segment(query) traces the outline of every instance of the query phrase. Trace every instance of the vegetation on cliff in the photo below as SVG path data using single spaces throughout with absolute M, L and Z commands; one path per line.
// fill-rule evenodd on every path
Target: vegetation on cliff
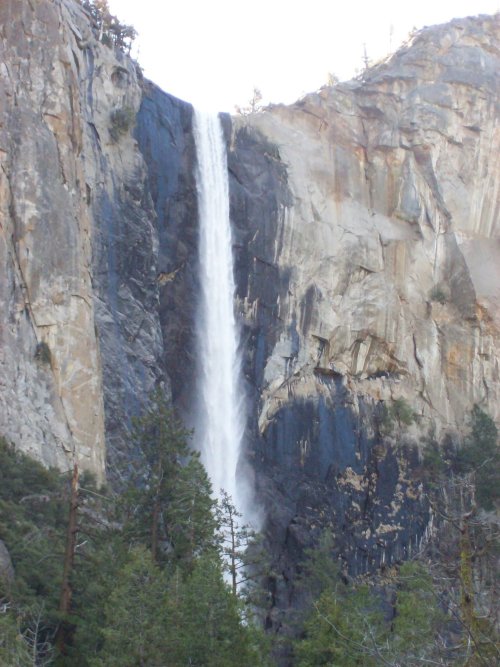
M 131 46 L 137 34 L 135 29 L 132 26 L 121 23 L 117 17 L 111 14 L 107 0 L 78 0 L 88 14 L 91 20 L 95 35 L 105 45 L 116 48 L 127 53 L 130 53 Z

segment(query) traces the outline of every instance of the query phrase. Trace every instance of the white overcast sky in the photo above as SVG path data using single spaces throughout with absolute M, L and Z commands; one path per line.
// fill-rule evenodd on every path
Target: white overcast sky
M 203 109 L 233 112 L 236 104 L 243 105 L 250 99 L 254 86 L 261 89 L 265 102 L 292 102 L 304 94 L 315 90 L 325 83 L 330 71 L 342 80 L 351 78 L 362 65 L 364 45 L 371 60 L 382 58 L 401 44 L 412 29 L 445 22 L 455 18 L 483 13 L 492 14 L 500 10 L 500 0 L 341 0 L 159 0 L 109 0 L 111 10 L 122 22 L 133 24 L 139 34 L 133 54 L 144 69 L 144 74 L 166 91 Z

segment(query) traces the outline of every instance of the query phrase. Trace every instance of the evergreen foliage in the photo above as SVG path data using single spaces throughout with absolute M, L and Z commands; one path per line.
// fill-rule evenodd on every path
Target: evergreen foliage
M 215 502 L 211 497 L 211 485 L 198 453 L 190 449 L 188 440 L 190 435 L 173 413 L 161 392 L 157 391 L 151 397 L 149 408 L 141 419 L 136 420 L 134 438 L 140 452 L 132 476 L 132 485 L 124 497 L 125 515 L 124 528 L 130 540 L 146 544 L 151 550 L 153 560 L 163 564 L 167 562 L 187 568 L 195 556 L 217 548 Z
M 131 128 L 134 124 L 136 115 L 133 109 L 129 107 L 122 107 L 124 108 L 115 109 L 110 116 L 110 125 L 109 132 L 113 142 L 118 142 L 121 136 L 125 135 Z
M 470 419 L 470 432 L 457 456 L 456 467 L 459 472 L 466 473 L 474 473 L 476 498 L 477 504 L 487 510 L 492 510 L 500 497 L 500 449 L 498 445 L 498 430 L 493 420 L 476 404 L 472 411 Z
M 361 666 L 370 667 L 377 665 L 377 651 L 384 640 L 384 627 L 382 613 L 370 595 L 368 588 L 364 586 L 350 591 L 340 583 L 335 589 L 325 591 L 313 605 L 313 611 L 305 626 L 305 638 L 296 644 L 297 667 L 314 667 L 318 666 L 353 667 Z
M 29 647 L 22 633 L 17 615 L 7 607 L 3 607 L 0 611 L 0 664 L 15 667 L 25 667 L 32 665 Z
M 399 398 L 392 401 L 390 405 L 383 404 L 381 410 L 378 421 L 381 434 L 384 435 L 390 435 L 394 430 L 396 423 L 400 429 L 405 426 L 409 426 L 415 421 L 416 416 L 407 401 L 403 398 Z
M 116 16 L 112 15 L 109 8 L 108 0 L 80 0 L 81 4 L 93 22 L 94 31 L 98 39 L 107 46 L 116 48 L 124 52 L 130 53 L 131 46 L 137 34 L 135 30 L 132 26 L 121 23 Z
M 42 341 L 37 344 L 35 354 L 35 359 L 44 364 L 50 366 L 52 359 L 51 350 L 46 342 Z
M 53 469 L 48 470 L 24 454 L 17 452 L 0 438 L 0 537 L 5 543 L 15 565 L 16 579 L 12 586 L 0 581 L 0 597 L 13 598 L 22 605 L 31 606 L 42 597 L 49 609 L 57 608 L 61 575 L 60 559 L 64 551 L 64 532 L 67 516 L 64 500 L 67 496 L 66 476 Z
M 324 531 L 321 535 L 317 545 L 313 548 L 307 549 L 305 553 L 306 559 L 303 565 L 303 570 L 298 582 L 301 589 L 307 592 L 311 599 L 311 603 L 315 599 L 319 598 L 324 591 L 336 588 L 340 578 L 340 568 L 337 560 L 335 557 L 333 535 L 328 531 Z
M 242 667 L 265 664 L 265 657 L 259 647 L 259 633 L 247 617 L 245 621 L 241 603 L 224 580 L 220 548 L 219 527 L 209 481 L 198 455 L 189 449 L 188 433 L 172 413 L 159 391 L 151 397 L 149 410 L 136 422 L 134 435 L 139 454 L 131 477 L 131 485 L 121 496 L 113 496 L 104 489 L 97 489 L 90 475 L 82 475 L 78 496 L 77 547 L 71 575 L 72 607 L 69 616 L 58 616 L 69 503 L 69 475 L 47 469 L 0 441 L 0 535 L 12 557 L 16 575 L 13 585 L 3 582 L 0 597 L 0 665 L 57 665 L 61 667 L 103 667 L 144 665 L 149 667 L 218 666 L 233 665 L 236 654 Z M 63 654 L 57 654 L 54 638 L 61 621 L 69 628 Z M 32 610 L 39 609 L 36 624 Z
M 471 411 L 469 422 L 469 432 L 465 438 L 460 449 L 453 451 L 448 447 L 439 445 L 432 436 L 424 440 L 423 465 L 424 478 L 431 489 L 439 489 L 450 474 L 457 475 L 457 480 L 463 489 L 467 487 L 473 487 L 473 495 L 478 506 L 486 510 L 493 510 L 500 497 L 500 448 L 498 442 L 498 430 L 492 418 L 476 404 Z
M 138 456 L 131 469 L 130 486 L 117 496 L 97 486 L 90 475 L 81 475 L 78 493 L 77 540 L 74 562 L 70 574 L 72 594 L 70 614 L 58 613 L 65 549 L 70 493 L 69 474 L 45 468 L 0 440 L 0 535 L 12 558 L 16 578 L 0 580 L 0 664 L 8 666 L 109 667 L 187 667 L 247 667 L 268 664 L 268 642 L 252 619 L 256 596 L 242 596 L 241 581 L 250 580 L 255 588 L 260 577 L 270 572 L 257 537 L 245 525 L 227 493 L 217 507 L 211 496 L 211 485 L 199 458 L 189 447 L 190 434 L 178 421 L 160 392 L 154 393 L 143 416 L 136 421 L 133 435 Z M 451 602 L 455 592 L 441 589 L 422 562 L 405 563 L 374 582 L 352 581 L 341 573 L 332 535 L 325 532 L 314 549 L 308 551 L 296 589 L 304 611 L 296 616 L 296 640 L 293 645 L 294 667 L 398 665 L 413 666 L 428 664 L 493 664 L 499 657 L 494 626 L 477 612 L 473 582 L 475 557 L 491 551 L 492 536 L 476 518 L 474 496 L 482 507 L 491 508 L 497 500 L 498 432 L 493 422 L 478 406 L 472 410 L 469 435 L 458 453 L 444 452 L 431 437 L 423 457 L 424 478 L 437 502 L 444 480 L 450 475 L 462 504 L 459 514 L 448 521 L 457 527 L 455 540 L 448 544 L 448 572 L 455 570 L 460 594 L 454 606 Z M 414 418 L 404 402 L 391 406 L 391 418 L 405 424 Z M 55 637 L 62 622 L 70 627 L 63 655 L 57 652 Z
M 382 591 L 363 583 L 347 584 L 330 563 L 328 579 L 317 567 L 328 557 L 324 542 L 318 551 L 322 554 L 318 560 L 314 555 L 309 569 L 313 586 L 317 587 L 320 582 L 326 586 L 318 598 L 313 601 L 311 611 L 304 624 L 302 638 L 295 643 L 296 667 L 377 667 L 382 664 L 414 666 L 431 662 L 442 651 L 438 640 L 439 630 L 443 628 L 445 618 L 438 606 L 431 577 L 420 563 L 405 563 L 389 582 L 389 588 L 395 589 L 390 617 L 384 610 Z
M 439 486 L 443 477 L 447 472 L 449 468 L 449 463 L 446 461 L 444 453 L 436 440 L 432 437 L 422 439 L 424 443 L 423 458 L 423 468 L 424 476 L 429 486 L 433 489 Z
M 437 302 L 443 305 L 446 303 L 447 299 L 446 293 L 444 291 L 440 286 L 436 285 L 432 289 L 429 294 L 429 297 L 431 301 Z
M 500 663 L 500 653 L 495 623 L 498 616 L 498 605 L 495 598 L 499 548 L 498 525 L 494 517 L 479 510 L 493 510 L 498 502 L 499 470 L 498 431 L 492 419 L 477 404 L 471 412 L 468 433 L 459 449 L 449 443 L 440 446 L 431 438 L 424 451 L 423 464 L 423 477 L 428 490 L 428 496 L 440 522 L 438 537 L 433 547 L 436 564 L 449 590 L 443 590 L 443 603 L 454 619 L 460 623 L 460 631 L 454 633 L 454 660 L 449 664 L 484 665 Z M 457 594 L 450 593 L 455 586 Z
M 109 596 L 104 603 L 104 623 L 102 627 L 103 647 L 95 659 L 90 660 L 91 667 L 134 667 L 138 665 L 147 665 L 153 667 L 164 667 L 164 632 L 166 627 L 165 610 L 165 584 L 160 570 L 151 558 L 151 553 L 142 546 L 138 546 L 131 549 L 123 566 L 116 571 L 114 584 Z
M 423 664 L 438 657 L 444 647 L 440 646 L 439 632 L 444 630 L 446 618 L 438 603 L 437 590 L 428 570 L 420 562 L 406 562 L 400 566 L 396 579 L 396 597 L 394 607 L 394 616 L 391 626 L 391 631 L 387 643 L 388 653 L 393 660 L 409 666 Z
M 87 667 L 97 661 L 103 649 L 105 640 L 104 631 L 107 627 L 106 604 L 113 594 L 117 583 L 118 575 L 129 562 L 129 551 L 134 548 L 127 543 L 121 530 L 110 528 L 91 530 L 87 526 L 86 533 L 89 538 L 80 554 L 73 580 L 75 590 L 73 616 L 75 627 L 73 646 L 69 648 L 67 664 L 76 667 Z
M 172 619 L 171 626 L 176 631 L 172 635 L 172 648 L 176 639 L 177 655 L 171 665 L 198 665 L 206 667 L 233 667 L 236 658 L 240 667 L 251 667 L 262 664 L 258 646 L 253 643 L 253 636 L 248 627 L 242 624 L 238 601 L 231 593 L 223 579 L 221 560 L 214 555 L 208 554 L 198 559 L 192 573 L 177 585 L 175 591 L 171 586 L 172 604 Z
M 253 585 L 265 574 L 269 574 L 269 565 L 265 556 L 260 536 L 246 524 L 241 523 L 242 515 L 233 503 L 231 497 L 222 489 L 216 512 L 218 524 L 218 536 L 222 555 L 223 567 L 230 577 L 231 588 L 234 595 L 238 594 L 253 598 Z

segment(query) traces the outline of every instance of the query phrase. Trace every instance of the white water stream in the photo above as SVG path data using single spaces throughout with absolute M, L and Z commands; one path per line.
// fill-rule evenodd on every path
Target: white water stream
M 229 197 L 227 159 L 222 127 L 218 115 L 194 112 L 194 130 L 198 165 L 196 174 L 199 216 L 199 253 L 201 297 L 197 321 L 200 385 L 196 437 L 204 464 L 211 479 L 215 496 L 219 496 L 221 488 L 230 495 L 234 504 L 247 520 L 246 487 L 242 480 L 237 480 L 237 467 L 246 424 L 245 404 L 243 392 L 239 351 L 239 333 L 234 314 L 234 285 L 231 227 L 229 213 Z

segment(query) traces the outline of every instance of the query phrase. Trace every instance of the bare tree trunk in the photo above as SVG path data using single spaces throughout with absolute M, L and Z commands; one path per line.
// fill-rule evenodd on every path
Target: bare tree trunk
M 460 571 L 461 593 L 461 607 L 463 620 L 467 628 L 474 630 L 475 622 L 474 599 L 473 577 L 472 566 L 472 549 L 469 531 L 469 515 L 462 516 L 460 531 Z
M 154 502 L 152 517 L 151 530 L 151 553 L 153 562 L 158 563 L 158 527 L 159 521 L 160 505 L 158 495 L 157 495 Z
M 159 532 L 159 523 L 161 507 L 161 490 L 164 473 L 161 458 L 158 463 L 158 476 L 154 500 L 151 524 L 151 553 L 153 562 L 158 563 Z
M 66 646 L 70 637 L 72 630 L 71 626 L 65 618 L 71 611 L 72 594 L 71 577 L 74 565 L 76 542 L 76 538 L 78 530 L 77 523 L 78 499 L 78 484 L 79 474 L 76 462 L 74 465 L 71 483 L 70 505 L 66 541 L 63 575 L 59 607 L 59 611 L 63 617 L 56 636 L 56 644 L 60 653 L 64 655 L 66 652 Z
M 235 523 L 233 515 L 231 510 L 229 514 L 230 518 L 230 528 L 231 542 L 230 567 L 232 582 L 232 591 L 235 597 L 237 593 L 236 552 L 236 546 Z

